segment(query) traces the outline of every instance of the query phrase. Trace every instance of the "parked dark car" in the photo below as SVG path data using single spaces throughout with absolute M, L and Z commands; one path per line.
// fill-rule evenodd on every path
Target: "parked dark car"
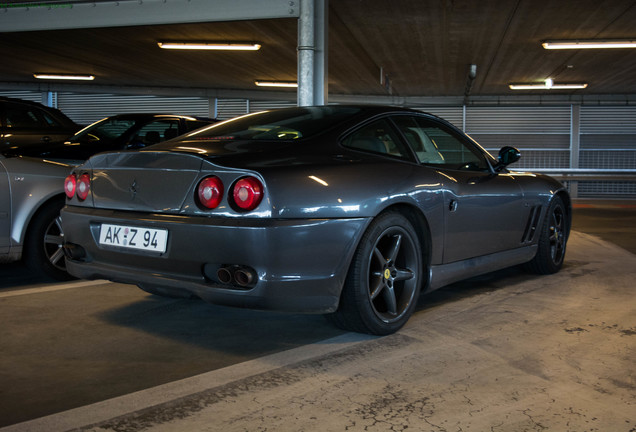
M 233 119 L 136 152 L 116 152 L 97 155 L 75 169 L 66 181 L 67 205 L 62 212 L 68 272 L 78 277 L 132 283 L 151 293 L 172 296 L 195 296 L 211 302 L 234 306 L 326 314 L 337 326 L 355 331 L 386 335 L 399 329 L 411 316 L 420 292 L 428 292 L 458 280 L 521 263 L 534 272 L 546 274 L 557 272 L 563 264 L 571 217 L 570 197 L 563 185 L 544 175 L 509 171 L 507 167 L 521 156 L 515 148 L 505 146 L 495 159 L 468 136 L 440 118 L 413 110 L 373 106 L 325 106 L 274 110 Z
M 45 106 L 39 103 L 12 98 L 0 97 L 0 153 L 7 151 L 15 151 L 20 148 L 24 148 L 32 146 L 43 146 L 54 145 L 62 143 L 82 128 L 70 119 L 59 110 Z
M 166 114 L 150 114 L 138 113 L 136 114 L 125 114 L 110 116 L 92 124 L 78 132 L 63 142 L 17 149 L 13 153 L 5 151 L 5 155 L 18 155 L 58 160 L 67 160 L 84 161 L 94 154 L 105 151 L 137 149 L 164 141 L 212 123 L 216 121 L 208 118 Z

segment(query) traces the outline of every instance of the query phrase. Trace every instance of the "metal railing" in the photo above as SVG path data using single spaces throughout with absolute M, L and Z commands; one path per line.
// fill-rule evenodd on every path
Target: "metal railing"
M 525 168 L 518 171 L 526 171 L 546 174 L 562 182 L 568 189 L 572 198 L 636 198 L 636 169 L 576 169 L 554 168 L 547 168 L 527 169 Z
M 552 168 L 538 168 L 534 169 L 524 169 L 519 171 L 526 171 L 546 174 L 560 181 L 636 181 L 636 169 L 574 169 Z

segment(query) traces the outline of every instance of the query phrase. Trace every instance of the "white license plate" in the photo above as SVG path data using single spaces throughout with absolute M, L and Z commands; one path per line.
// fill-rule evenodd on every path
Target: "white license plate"
M 102 224 L 101 227 L 99 241 L 100 245 L 113 246 L 139 250 L 158 252 L 162 253 L 166 251 L 168 230 L 158 229 L 152 229 L 143 227 Z

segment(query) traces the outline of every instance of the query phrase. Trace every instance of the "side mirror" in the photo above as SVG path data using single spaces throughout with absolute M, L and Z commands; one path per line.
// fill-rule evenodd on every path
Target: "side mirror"
M 506 146 L 501 148 L 498 155 L 498 163 L 495 169 L 498 171 L 513 163 L 517 162 L 521 158 L 521 153 L 515 148 L 510 146 Z

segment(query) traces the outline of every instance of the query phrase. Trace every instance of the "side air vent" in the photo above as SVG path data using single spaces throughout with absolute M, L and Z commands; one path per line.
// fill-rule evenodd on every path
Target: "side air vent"
M 534 238 L 540 218 L 542 206 L 538 205 L 531 208 L 523 235 L 521 241 L 522 244 L 532 242 Z

